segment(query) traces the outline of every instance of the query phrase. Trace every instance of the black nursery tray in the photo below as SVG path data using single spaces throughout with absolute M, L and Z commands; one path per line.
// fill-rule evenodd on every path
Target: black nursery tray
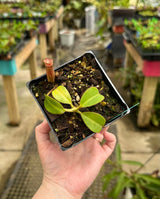
M 110 14 L 114 17 L 126 17 L 124 18 L 129 17 L 134 17 L 135 13 L 135 9 L 128 9 L 118 8 L 120 9 L 115 9 L 108 11 L 112 13 Z
M 36 101 L 40 107 L 57 139 L 58 142 L 62 150 L 65 150 L 69 148 L 78 144 L 94 134 L 84 123 L 80 117 L 78 113 L 70 113 L 68 112 L 61 115 L 55 115 L 51 114 L 45 110 L 44 105 L 44 94 L 46 94 L 55 86 L 63 85 L 67 88 L 71 96 L 74 103 L 78 103 L 77 94 L 81 97 L 84 91 L 88 88 L 93 86 L 97 88 L 104 97 L 104 101 L 94 106 L 87 108 L 87 111 L 96 112 L 102 115 L 106 120 L 105 126 L 109 125 L 114 121 L 131 112 L 127 105 L 118 92 L 105 72 L 95 56 L 91 51 L 90 51 L 73 60 L 62 65 L 55 69 L 56 74 L 55 83 L 48 83 L 46 75 L 41 76 L 27 83 L 27 86 Z
M 159 61 L 160 59 L 160 50 L 158 51 L 154 50 L 156 51 L 154 51 L 147 49 L 143 49 L 137 42 L 133 37 L 133 34 L 128 34 L 131 41 L 134 46 L 140 55 L 144 60 L 153 61 Z
M 158 52 L 159 51 L 155 52 L 157 51 L 153 52 L 149 51 L 151 50 L 146 50 L 141 47 L 142 46 L 134 45 L 136 48 L 138 52 L 144 60 L 153 61 L 160 61 L 160 51 Z
M 12 16 L 14 17 L 7 16 L 9 17 L 0 17 L 0 20 L 4 20 L 15 21 L 13 20 L 20 21 L 25 21 L 29 20 L 38 21 L 40 23 L 45 23 L 51 18 L 53 18 L 53 16 L 38 17 L 22 17 L 24 16 L 20 17 Z

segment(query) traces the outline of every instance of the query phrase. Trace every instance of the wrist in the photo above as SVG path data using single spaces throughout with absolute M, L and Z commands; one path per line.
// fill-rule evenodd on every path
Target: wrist
M 53 183 L 47 182 L 43 180 L 43 181 L 40 187 L 36 193 L 33 197 L 32 199 L 60 199 L 60 198 L 67 199 L 81 199 L 81 196 L 75 196 L 69 193 L 66 189 L 55 183 Z

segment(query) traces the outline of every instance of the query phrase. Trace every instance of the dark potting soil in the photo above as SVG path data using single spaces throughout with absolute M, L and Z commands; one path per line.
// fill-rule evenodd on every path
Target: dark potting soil
M 99 66 L 97 62 L 93 56 L 85 55 L 63 66 L 55 71 L 56 73 L 55 83 L 49 83 L 45 76 L 42 81 L 36 82 L 31 88 L 37 100 L 46 113 L 55 132 L 62 147 L 67 148 L 89 136 L 93 134 L 84 123 L 79 114 L 75 113 L 76 112 L 71 113 L 67 112 L 61 115 L 54 115 L 45 110 L 44 105 L 44 98 L 45 100 L 44 94 L 46 94 L 52 89 L 57 87 L 61 85 L 65 86 L 68 90 L 72 98 L 73 105 L 78 106 L 82 95 L 87 88 L 92 87 L 97 87 L 100 93 L 104 96 L 104 100 L 100 103 L 92 107 L 86 108 L 81 109 L 81 111 L 85 111 L 96 112 L 100 114 L 108 121 L 119 114 L 123 112 L 126 108 L 123 104 L 118 101 L 120 101 L 117 97 L 111 86 L 106 84 L 104 74 L 99 70 Z M 66 108 L 70 108 L 69 105 L 62 105 Z

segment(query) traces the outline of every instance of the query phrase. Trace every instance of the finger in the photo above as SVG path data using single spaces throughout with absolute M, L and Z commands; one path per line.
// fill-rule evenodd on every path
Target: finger
M 103 127 L 102 130 L 97 134 L 103 134 L 108 130 L 109 126 L 105 126 L 107 127 Z
M 95 139 L 99 142 L 103 142 L 102 141 L 104 137 L 103 134 L 97 133 L 92 137 Z
M 49 132 L 50 132 L 50 128 L 47 121 L 45 119 L 42 123 L 35 128 L 36 138 L 38 144 L 39 144 L 46 141 L 50 141 Z
M 95 139 L 100 142 L 102 142 L 103 138 L 104 138 L 103 133 L 104 135 L 104 131 L 105 133 L 109 127 L 105 127 L 98 133 L 97 133 L 92 137 Z
M 113 151 L 116 144 L 116 138 L 114 134 L 108 132 L 104 132 L 103 136 L 104 134 L 104 137 L 105 141 L 106 140 L 102 147 L 103 148 L 105 153 L 106 153 L 107 157 L 109 157 Z

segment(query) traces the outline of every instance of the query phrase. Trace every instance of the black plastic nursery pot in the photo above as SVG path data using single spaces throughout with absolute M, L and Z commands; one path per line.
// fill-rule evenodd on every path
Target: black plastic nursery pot
M 101 102 L 93 106 L 85 108 L 81 111 L 86 111 L 95 112 L 101 114 L 106 120 L 105 127 L 130 112 L 130 110 L 127 105 L 118 92 L 105 72 L 97 59 L 93 53 L 94 52 L 89 51 L 80 56 L 75 59 L 68 62 L 60 66 L 55 69 L 55 73 L 56 75 L 54 83 L 48 83 L 46 74 L 45 74 L 27 83 L 27 86 L 36 101 L 40 107 L 50 126 L 62 150 L 65 150 L 74 146 L 94 135 L 95 133 L 90 130 L 85 124 L 79 114 L 75 112 L 66 112 L 60 115 L 54 115 L 50 113 L 45 109 L 44 104 L 45 94 L 49 93 L 54 86 L 55 88 L 61 85 L 67 88 L 72 98 L 73 105 L 78 105 L 80 99 L 85 90 L 91 87 L 96 87 L 100 94 L 104 96 L 104 100 Z

